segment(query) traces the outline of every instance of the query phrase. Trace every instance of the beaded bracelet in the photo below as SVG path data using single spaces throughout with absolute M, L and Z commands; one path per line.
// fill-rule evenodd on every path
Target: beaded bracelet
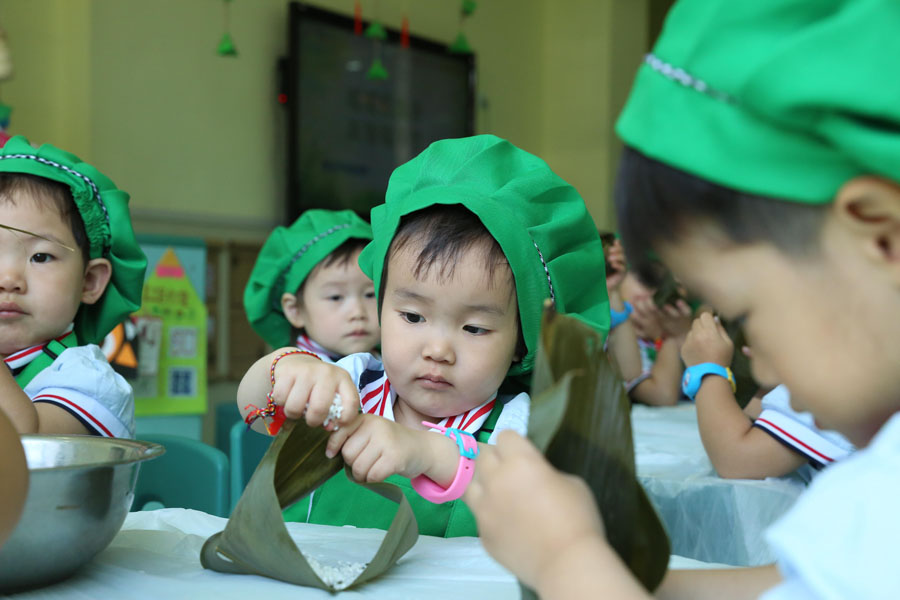
M 286 356 L 294 354 L 303 354 L 311 356 L 321 360 L 316 354 L 304 350 L 297 349 L 293 350 L 288 350 L 277 355 L 273 360 L 270 369 L 270 373 L 271 389 L 266 395 L 267 404 L 261 408 L 253 404 L 248 404 L 244 409 L 254 409 L 246 414 L 244 421 L 249 428 L 258 418 L 263 418 L 267 432 L 271 435 L 276 435 L 281 428 L 286 418 L 282 406 L 276 404 L 272 394 L 274 390 L 275 380 L 275 369 L 278 361 Z M 265 421 L 265 419 L 271 419 L 271 422 Z

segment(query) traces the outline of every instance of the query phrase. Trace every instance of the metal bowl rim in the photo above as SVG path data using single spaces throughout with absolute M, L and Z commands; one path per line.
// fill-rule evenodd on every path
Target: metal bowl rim
M 29 473 L 39 473 L 123 465 L 134 463 L 159 457 L 165 453 L 165 447 L 158 443 L 122 438 L 111 438 L 87 435 L 83 436 L 71 436 L 47 434 L 22 434 L 20 437 L 23 442 L 27 440 L 44 440 L 51 439 L 63 442 L 73 442 L 93 444 L 108 444 L 112 442 L 116 444 L 133 447 L 143 452 L 139 455 L 131 458 L 81 463 L 77 464 L 42 467 L 29 467 Z

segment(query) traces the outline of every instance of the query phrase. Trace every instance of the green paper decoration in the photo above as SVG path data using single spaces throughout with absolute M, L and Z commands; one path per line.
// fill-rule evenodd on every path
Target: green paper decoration
M 379 40 L 380 41 L 384 41 L 387 39 L 387 35 L 386 31 L 382 25 L 378 21 L 374 21 L 365 29 L 364 35 L 366 38 Z
M 462 3 L 461 10 L 462 14 L 466 16 L 470 16 L 474 13 L 478 3 L 474 0 L 463 0 Z
M 461 31 L 449 48 L 449 52 L 457 54 L 471 54 L 472 50 L 466 37 Z
M 229 32 L 224 32 L 217 49 L 217 53 L 221 56 L 237 56 L 237 51 Z
M 388 79 L 389 75 L 380 58 L 376 57 L 366 75 L 366 78 L 372 80 L 384 80 Z

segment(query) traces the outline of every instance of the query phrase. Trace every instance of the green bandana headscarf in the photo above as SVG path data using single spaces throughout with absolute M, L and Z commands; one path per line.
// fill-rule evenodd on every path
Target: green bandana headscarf
M 46 144 L 35 150 L 24 136 L 14 136 L 0 150 L 0 172 L 29 174 L 60 182 L 68 186 L 84 224 L 89 243 L 89 258 L 107 258 L 112 266 L 111 279 L 102 297 L 94 305 L 82 305 L 75 318 L 75 332 L 80 343 L 99 343 L 112 329 L 140 307 L 142 290 L 147 261 L 134 236 L 128 208 L 129 194 L 116 188 L 114 183 L 92 166 L 81 161 L 77 156 Z
M 531 372 L 537 347 L 543 301 L 552 297 L 559 312 L 573 315 L 604 334 L 609 329 L 609 314 L 602 246 L 599 235 L 582 199 L 574 188 L 552 172 L 544 161 L 495 136 L 482 135 L 435 142 L 415 158 L 396 169 L 389 180 L 385 204 L 375 207 L 371 213 L 374 238 L 359 257 L 360 266 L 373 280 L 378 294 L 387 251 L 403 216 L 437 204 L 460 204 L 476 215 L 499 244 L 508 259 L 515 279 L 520 319 L 528 352 L 522 361 L 513 365 L 507 375 L 516 376 Z
M 895 0 L 754 0 L 746 3 L 727 0 L 680 0 L 669 13 L 662 35 L 638 73 L 634 88 L 616 129 L 624 141 L 646 155 L 716 183 L 755 194 L 808 203 L 829 203 L 844 182 L 861 174 L 877 174 L 900 182 L 900 81 L 895 64 L 900 53 L 900 4 Z
M 337 211 L 313 209 L 305 211 L 290 227 L 278 227 L 270 235 L 260 251 L 244 293 L 244 307 L 251 326 L 267 343 L 276 348 L 293 344 L 290 324 L 284 316 L 281 305 L 281 298 L 284 293 L 295 294 L 315 266 L 349 239 L 372 240 L 372 231 L 369 225 L 351 210 Z

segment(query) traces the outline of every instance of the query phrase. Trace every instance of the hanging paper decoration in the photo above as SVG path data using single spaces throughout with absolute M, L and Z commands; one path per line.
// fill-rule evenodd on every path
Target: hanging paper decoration
M 405 14 L 402 19 L 401 34 L 401 46 L 404 48 L 409 48 L 410 44 L 409 31 L 409 23 L 408 18 Z
M 355 35 L 360 36 L 363 32 L 362 13 L 362 9 L 360 1 L 356 0 L 354 6 L 354 31 Z
M 364 34 L 365 37 L 373 40 L 373 61 L 366 75 L 367 79 L 374 80 L 386 80 L 389 75 L 387 70 L 381 60 L 383 44 L 387 37 L 386 31 L 377 18 L 377 5 L 376 3 L 373 19 Z
M 224 32 L 217 48 L 217 53 L 221 56 L 237 56 L 238 53 L 230 34 L 230 5 L 232 0 L 223 0 L 223 10 Z
M 448 49 L 451 53 L 462 54 L 471 54 L 472 50 L 466 37 L 463 30 L 466 19 L 472 15 L 475 11 L 477 4 L 475 0 L 462 0 L 460 11 L 460 22 L 459 31 L 455 39 L 451 44 Z

